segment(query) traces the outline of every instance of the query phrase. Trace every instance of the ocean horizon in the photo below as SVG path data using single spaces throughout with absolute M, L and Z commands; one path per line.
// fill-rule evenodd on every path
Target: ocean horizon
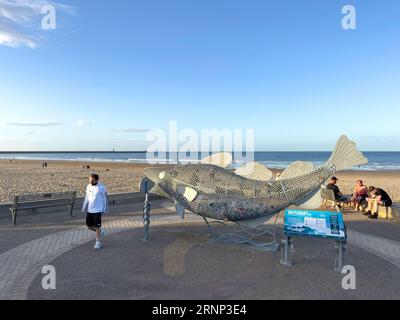
M 32 152 L 26 152 L 21 151 L 17 152 L 0 152 L 0 160 L 26 160 L 59 161 L 99 162 L 145 163 L 152 159 L 150 156 L 148 160 L 146 151 L 62 151 L 42 152 L 38 151 Z M 286 168 L 295 161 L 309 161 L 318 166 L 323 165 L 331 155 L 331 151 L 258 151 L 254 153 L 254 161 L 259 162 L 272 169 L 282 169 Z M 383 152 L 371 151 L 363 152 L 370 162 L 366 165 L 352 168 L 352 170 L 366 170 L 370 171 L 389 170 L 400 170 L 400 151 L 387 151 Z M 176 157 L 176 153 L 167 153 L 163 159 L 158 159 L 159 163 L 177 163 Z M 178 158 L 181 163 L 190 161 L 184 159 L 186 155 L 180 155 Z M 238 167 L 244 161 L 236 161 L 234 158 L 233 165 Z M 196 159 L 202 159 L 202 153 L 198 153 Z

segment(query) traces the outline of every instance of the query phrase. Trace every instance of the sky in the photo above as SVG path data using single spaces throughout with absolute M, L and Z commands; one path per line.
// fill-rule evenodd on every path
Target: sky
M 180 129 L 254 129 L 256 151 L 308 151 L 331 150 L 340 134 L 347 134 L 364 151 L 400 151 L 400 145 L 400 2 L 396 0 L 234 0 L 56 0 L 0 0 L 0 151 L 109 150 L 144 150 L 149 143 L 145 138 L 148 131 L 155 128 L 166 130 L 170 121 L 176 121 Z M 342 7 L 350 4 L 356 9 L 356 30 L 345 30 L 342 26 Z M 44 30 L 41 26 L 45 16 L 40 9 L 51 4 L 56 12 L 56 29 Z

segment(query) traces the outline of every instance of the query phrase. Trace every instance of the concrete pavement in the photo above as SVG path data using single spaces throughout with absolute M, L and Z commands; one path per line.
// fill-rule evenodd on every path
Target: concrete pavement
M 140 241 L 143 236 L 141 213 L 141 204 L 123 208 L 109 216 L 105 222 L 107 235 L 103 241 L 104 247 L 99 253 L 93 250 L 93 235 L 81 226 L 83 218 L 61 221 L 57 219 L 40 224 L 41 217 L 36 217 L 37 221 L 26 221 L 16 228 L 6 225 L 0 226 L 0 298 L 5 299 L 190 299 L 364 299 L 400 299 L 400 226 L 399 222 L 370 221 L 358 214 L 345 214 L 349 232 L 349 241 L 344 262 L 355 266 L 357 274 L 357 290 L 343 290 L 341 282 L 344 275 L 333 272 L 335 249 L 332 241 L 320 239 L 296 239 L 293 259 L 297 262 L 294 267 L 288 268 L 279 264 L 280 254 L 210 243 L 207 236 L 207 229 L 201 219 L 194 215 L 188 215 L 189 219 L 182 222 L 167 207 L 165 201 L 154 201 L 151 241 L 147 242 Z M 41 283 L 42 278 L 41 269 L 44 264 L 53 264 L 57 273 L 57 290 L 43 290 Z

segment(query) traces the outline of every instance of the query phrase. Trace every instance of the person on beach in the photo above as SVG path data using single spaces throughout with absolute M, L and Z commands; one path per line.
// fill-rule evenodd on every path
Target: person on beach
M 104 231 L 102 228 L 102 223 L 101 219 L 102 215 L 107 213 L 108 211 L 107 191 L 105 185 L 99 182 L 100 178 L 97 174 L 91 174 L 89 178 L 89 184 L 86 189 L 86 196 L 83 204 L 82 211 L 85 212 L 87 208 L 86 224 L 88 228 L 96 233 L 96 240 L 94 248 L 96 251 L 102 248 L 101 239 L 104 235 Z
M 354 206 L 354 210 L 359 210 L 360 205 L 365 202 L 368 196 L 368 190 L 366 186 L 364 185 L 362 180 L 357 180 L 356 183 L 354 190 L 353 196 L 352 196 L 351 200 Z
M 375 188 L 374 186 L 370 186 L 368 190 L 369 190 L 370 196 L 371 197 L 367 198 L 368 204 L 368 210 L 363 214 L 369 217 L 367 218 L 373 219 L 377 219 L 378 217 L 378 212 L 379 206 L 389 207 L 392 206 L 392 200 L 386 191 L 380 188 Z
M 336 201 L 338 202 L 347 203 L 349 202 L 351 197 L 347 195 L 342 194 L 342 193 L 338 187 L 337 184 L 338 178 L 334 176 L 330 178 L 329 183 L 327 186 L 327 189 L 333 190 L 335 195 Z

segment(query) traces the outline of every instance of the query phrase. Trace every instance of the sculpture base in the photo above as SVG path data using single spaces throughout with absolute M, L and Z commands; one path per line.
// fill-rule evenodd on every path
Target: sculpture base
M 275 252 L 279 251 L 280 244 L 276 236 L 276 224 L 268 224 L 262 225 L 254 229 L 246 228 L 237 223 L 217 221 L 210 222 L 204 218 L 205 221 L 209 229 L 210 235 L 209 243 L 216 243 L 246 248 L 255 250 Z M 214 225 L 218 225 L 218 227 L 214 227 Z

